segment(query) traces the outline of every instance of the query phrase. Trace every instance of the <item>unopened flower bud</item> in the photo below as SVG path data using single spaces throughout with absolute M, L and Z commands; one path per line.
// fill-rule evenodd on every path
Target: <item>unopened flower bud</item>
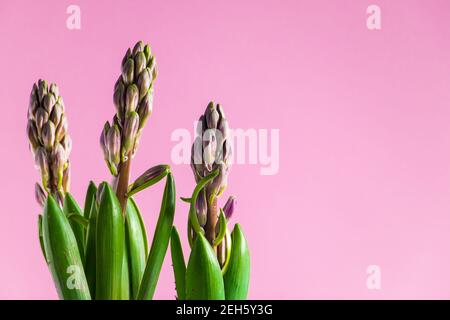
M 202 227 L 206 225 L 207 219 L 207 202 L 205 190 L 203 189 L 198 196 L 196 201 L 196 205 L 197 215 L 199 223 Z
M 47 81 L 43 80 L 39 80 L 38 83 L 38 93 L 39 101 L 42 102 L 46 94 L 47 96 L 48 90 L 48 85 Z
M 146 58 L 144 52 L 141 51 L 136 54 L 134 58 L 135 64 L 135 73 L 134 73 L 136 77 L 139 76 L 146 66 Z
M 137 107 L 139 99 L 139 92 L 138 87 L 134 84 L 130 84 L 132 85 L 129 85 L 126 92 L 125 103 L 125 115 L 128 115 L 128 113 L 135 111 Z
M 45 205 L 46 200 L 47 196 L 45 192 L 41 186 L 39 185 L 41 184 L 36 183 L 35 186 L 35 194 L 36 200 L 41 207 L 44 207 Z
M 229 219 L 231 218 L 235 209 L 236 203 L 236 199 L 234 196 L 230 196 L 225 204 L 223 208 L 224 213 L 226 218 Z
M 125 122 L 123 139 L 122 152 L 122 161 L 126 161 L 128 159 L 128 155 L 133 149 L 138 130 L 139 126 L 139 117 L 137 113 L 135 112 L 131 112 L 129 116 L 127 117 Z
M 140 122 L 139 123 L 139 129 L 142 129 L 150 116 L 152 112 L 153 102 L 153 95 L 149 93 L 143 98 L 138 107 L 137 112 L 138 113 Z
M 66 134 L 68 129 L 68 125 L 66 117 L 61 117 L 60 121 L 56 130 L 56 141 L 58 142 L 62 140 L 62 139 Z
M 46 95 L 43 100 L 43 106 L 49 114 L 51 113 L 54 105 L 55 105 L 56 101 L 56 97 L 51 93 L 50 93 Z
M 128 59 L 125 63 L 122 68 L 122 76 L 123 82 L 127 85 L 131 84 L 133 82 L 134 76 L 134 60 L 132 59 Z
M 51 150 L 53 146 L 55 141 L 56 129 L 54 124 L 50 121 L 49 121 L 43 126 L 42 133 L 42 141 L 44 146 L 47 150 Z
M 107 143 L 109 159 L 108 160 L 116 165 L 120 164 L 120 133 L 119 129 L 117 125 L 113 125 L 109 130 L 108 132 L 107 139 Z
M 133 55 L 137 55 L 138 53 L 143 51 L 144 49 L 144 43 L 142 41 L 138 41 L 135 45 L 132 52 Z
M 141 73 L 138 79 L 138 83 L 137 84 L 139 88 L 139 100 L 140 100 L 147 94 L 150 87 L 151 81 L 151 74 L 149 69 L 147 68 Z

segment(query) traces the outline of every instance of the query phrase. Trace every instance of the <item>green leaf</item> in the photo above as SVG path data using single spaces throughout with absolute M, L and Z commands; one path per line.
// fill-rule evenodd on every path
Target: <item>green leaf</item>
M 122 285 L 125 237 L 124 223 L 120 204 L 114 192 L 108 184 L 104 181 L 102 198 L 100 203 L 97 220 L 96 241 L 96 299 L 101 300 L 115 300 L 122 299 Z
M 49 263 L 46 252 L 45 251 L 44 242 L 43 231 L 42 220 L 42 216 L 40 213 L 38 216 L 38 231 L 39 239 L 41 250 L 47 264 Z
M 85 197 L 84 207 L 83 214 L 84 218 L 85 218 L 89 220 L 90 218 L 92 207 L 96 204 L 95 201 L 96 196 L 97 188 L 94 182 L 90 180 L 88 187 Z
M 84 268 L 86 272 L 86 278 L 88 282 L 92 297 L 95 297 L 95 293 L 96 263 L 96 246 L 97 226 L 97 222 L 98 210 L 96 197 L 95 195 L 90 201 L 92 202 L 89 207 L 90 208 L 89 219 L 89 223 L 87 231 L 86 242 L 86 255 L 84 264 Z
M 216 170 L 212 172 L 208 175 L 201 179 L 196 186 L 193 192 L 190 203 L 189 216 L 189 220 L 192 226 L 192 227 L 196 233 L 201 233 L 203 234 L 204 232 L 199 223 L 198 218 L 196 212 L 196 201 L 200 192 L 206 185 L 208 183 L 216 177 L 219 173 L 219 169 L 216 169 Z
M 68 219 L 70 223 L 74 222 L 79 224 L 80 225 L 86 230 L 89 224 L 89 220 L 84 218 L 84 217 L 76 213 L 69 213 L 67 216 Z
M 82 262 L 78 248 L 77 241 L 67 218 L 51 195 L 49 195 L 46 202 L 42 223 L 43 229 L 44 245 L 53 279 L 60 299 L 69 300 L 90 300 L 91 298 L 83 267 Z
M 86 195 L 85 200 L 84 213 L 84 217 L 89 219 L 89 223 L 86 234 L 86 245 L 85 262 L 84 266 L 88 283 L 92 297 L 95 297 L 96 277 L 96 230 L 98 211 L 98 207 L 96 199 L 96 191 L 97 189 L 93 183 L 94 182 L 90 182 Z
M 160 212 L 153 239 L 144 274 L 141 282 L 137 299 L 142 300 L 148 300 L 152 299 L 160 273 L 162 265 L 168 246 L 173 223 L 175 209 L 176 193 L 175 186 L 172 174 L 170 172 L 166 178 L 166 183 Z
M 206 239 L 202 234 L 198 234 L 191 252 L 186 272 L 186 300 L 221 300 L 225 299 L 224 286 L 221 270 L 215 254 L 212 248 Z
M 220 244 L 225 236 L 227 228 L 227 222 L 226 218 L 222 209 L 220 207 L 219 224 L 219 232 L 214 241 L 214 247 Z
M 121 284 L 121 295 L 120 299 L 123 300 L 130 300 L 130 295 L 131 289 L 129 264 L 128 255 L 128 247 L 126 242 L 126 238 L 125 238 L 123 257 L 122 273 Z
M 129 198 L 127 204 L 127 209 L 125 221 L 125 228 L 129 261 L 131 285 L 131 297 L 136 298 L 145 268 L 148 254 L 148 249 L 147 236 L 142 218 L 134 199 Z
M 81 258 L 84 263 L 85 257 L 85 228 L 81 225 L 74 219 L 70 219 L 69 222 L 72 228 L 74 234 L 76 238 Z M 71 214 L 76 214 L 82 217 L 84 216 L 79 206 L 75 200 L 70 193 L 66 193 L 63 206 L 63 210 L 67 217 Z
M 170 243 L 171 245 L 171 254 L 172 262 L 174 273 L 176 287 L 177 295 L 178 300 L 184 300 L 186 299 L 185 295 L 186 291 L 185 283 L 186 271 L 186 267 L 182 249 L 180 238 L 177 230 L 175 226 L 173 226 L 172 230 Z
M 224 275 L 225 295 L 227 300 L 245 300 L 247 297 L 250 275 L 250 257 L 247 242 L 243 232 L 239 224 L 236 224 L 232 233 L 232 249 L 228 269 Z

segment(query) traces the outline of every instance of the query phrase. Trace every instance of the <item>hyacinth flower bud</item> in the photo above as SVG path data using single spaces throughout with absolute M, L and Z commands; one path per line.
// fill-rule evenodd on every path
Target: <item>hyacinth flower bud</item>
M 109 158 L 108 160 L 113 163 L 117 166 L 120 162 L 120 133 L 119 129 L 117 125 L 113 125 L 108 131 L 107 140 L 108 154 Z
M 132 196 L 134 194 L 144 189 L 153 185 L 165 177 L 170 171 L 170 167 L 167 165 L 158 165 L 151 168 L 146 171 L 133 182 L 129 187 L 128 196 Z
M 48 121 L 49 117 L 48 113 L 42 108 L 40 108 L 36 111 L 35 116 L 35 121 L 38 132 L 40 134 L 44 125 Z
M 53 108 L 56 103 L 56 97 L 51 93 L 50 93 L 46 95 L 43 100 L 43 106 L 46 111 L 50 114 L 52 112 Z
M 133 149 L 137 135 L 139 127 L 139 115 L 135 112 L 131 112 L 129 116 L 127 117 L 125 122 L 123 138 L 122 145 L 122 161 L 126 161 L 128 159 L 128 155 Z
M 56 129 L 56 136 L 55 138 L 57 142 L 61 141 L 66 135 L 68 130 L 68 125 L 66 117 L 63 116 L 60 121 Z
M 224 206 L 223 209 L 225 216 L 228 220 L 231 218 L 235 209 L 236 203 L 236 199 L 234 196 L 230 196 Z
M 55 185 L 56 185 L 59 190 L 62 187 L 63 173 L 66 162 L 66 154 L 64 149 L 61 144 L 58 144 L 52 155 L 51 170 Z
M 206 194 L 205 190 L 201 190 L 201 191 L 196 201 L 196 207 L 198 220 L 200 225 L 203 227 L 206 225 L 207 219 L 207 203 Z
M 49 183 L 49 168 L 47 160 L 47 153 L 44 147 L 39 147 L 36 149 L 35 156 L 35 162 L 40 171 L 43 186 L 47 192 L 48 191 Z
M 42 133 L 42 141 L 44 146 L 47 150 L 51 150 L 53 146 L 55 141 L 56 129 L 54 124 L 50 121 L 49 121 L 43 126 Z
M 33 151 L 39 146 L 39 140 L 36 126 L 34 121 L 30 120 L 29 120 L 27 124 L 27 133 L 29 141 Z
M 48 85 L 47 81 L 43 80 L 39 80 L 38 83 L 38 94 L 39 102 L 42 103 L 44 98 L 48 93 Z
M 134 61 L 135 69 L 134 73 L 136 76 L 137 77 L 146 67 L 146 58 L 144 52 L 141 51 L 135 54 Z
M 134 56 L 140 52 L 142 52 L 144 49 L 144 45 L 143 40 L 142 42 L 141 40 L 137 42 L 133 48 L 132 52 Z
M 139 98 L 139 92 L 138 87 L 134 84 L 128 86 L 126 93 L 125 102 L 125 115 L 127 116 L 130 112 L 134 112 L 136 109 L 138 104 Z
M 149 94 L 147 94 L 140 103 L 139 106 L 137 110 L 139 117 L 140 121 L 139 125 L 139 129 L 142 129 L 150 116 L 152 112 L 153 99 L 153 95 Z
M 119 80 L 118 81 L 115 86 L 113 98 L 114 104 L 116 108 L 117 116 L 120 120 L 124 119 L 125 113 L 124 104 L 125 86 L 123 82 Z
M 55 124 L 57 126 L 58 126 L 62 118 L 63 114 L 63 110 L 61 105 L 59 104 L 55 104 L 50 115 L 49 120 Z
M 122 79 L 125 84 L 128 85 L 132 83 L 134 79 L 134 60 L 132 59 L 128 59 L 125 63 L 122 68 Z
M 42 187 L 41 187 L 39 183 L 36 183 L 35 186 L 35 196 L 36 200 L 41 207 L 44 207 L 46 200 L 47 196 L 45 192 Z

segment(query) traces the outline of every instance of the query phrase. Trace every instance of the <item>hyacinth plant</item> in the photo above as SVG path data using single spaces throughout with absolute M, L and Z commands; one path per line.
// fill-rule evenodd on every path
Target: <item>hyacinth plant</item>
M 218 202 L 222 192 L 226 189 L 231 162 L 231 146 L 228 122 L 221 105 L 210 102 L 198 122 L 195 139 L 192 147 L 191 158 L 191 165 L 197 184 L 190 198 L 181 198 L 190 205 L 187 227 L 188 239 L 191 250 L 187 266 L 184 259 L 181 243 L 177 229 L 173 227 L 171 239 L 171 253 L 176 286 L 177 298 L 181 300 L 215 300 L 225 299 L 229 300 L 246 299 L 249 285 L 250 267 L 250 259 L 248 247 L 243 231 L 239 224 L 235 224 L 232 232 L 229 231 L 228 223 L 235 209 L 236 201 L 232 195 L 221 209 Z
M 160 165 L 150 168 L 130 184 L 131 162 L 135 154 L 143 128 L 152 111 L 153 93 L 153 84 L 157 74 L 155 59 L 148 46 L 139 41 L 132 50 L 128 49 L 122 62 L 122 71 L 114 89 L 114 102 L 116 112 L 111 123 L 107 122 L 101 134 L 100 142 L 107 165 L 113 177 L 111 184 L 103 181 L 97 188 L 93 182 L 89 182 L 83 210 L 69 192 L 70 178 L 70 166 L 69 157 L 71 146 L 64 105 L 57 86 L 40 79 L 33 87 L 30 98 L 27 129 L 30 147 L 41 176 L 41 183 L 35 186 L 36 199 L 43 208 L 43 214 L 38 217 L 39 236 L 42 252 L 51 272 L 60 299 L 152 299 L 170 239 L 175 209 L 175 184 L 168 165 Z M 164 178 L 166 182 L 159 216 L 150 249 L 148 247 L 146 230 L 138 207 L 132 196 Z
M 191 197 L 182 199 L 190 204 L 188 219 L 188 238 L 191 251 L 187 267 L 184 259 L 179 235 L 173 224 L 175 208 L 175 184 L 168 165 L 158 165 L 149 169 L 130 184 L 131 163 L 136 153 L 145 123 L 152 113 L 153 95 L 153 85 L 157 75 L 156 62 L 148 46 L 139 41 L 132 50 L 128 49 L 121 63 L 121 73 L 114 87 L 113 100 L 116 110 L 111 122 L 106 122 L 100 136 L 100 143 L 107 166 L 112 176 L 112 183 L 102 182 L 98 187 L 91 181 L 88 186 L 83 209 L 70 193 L 70 162 L 71 140 L 69 135 L 64 103 L 56 85 L 40 80 L 33 85 L 28 111 L 27 132 L 30 148 L 42 180 L 34 186 L 36 199 L 43 209 L 43 214 L 38 216 L 39 239 L 44 258 L 51 272 L 60 299 L 82 300 L 97 299 L 152 299 L 170 240 L 177 295 L 179 300 L 208 299 L 245 299 L 248 291 L 250 266 L 248 246 L 241 228 L 237 223 L 230 234 L 228 224 L 235 207 L 235 197 L 230 197 L 223 207 L 219 208 L 218 199 L 225 189 L 230 168 L 231 153 L 228 123 L 221 106 L 210 103 L 198 121 L 197 136 L 192 148 L 191 164 L 197 184 Z M 132 196 L 165 178 L 166 180 L 160 212 L 150 248 L 148 248 L 147 234 L 140 211 Z

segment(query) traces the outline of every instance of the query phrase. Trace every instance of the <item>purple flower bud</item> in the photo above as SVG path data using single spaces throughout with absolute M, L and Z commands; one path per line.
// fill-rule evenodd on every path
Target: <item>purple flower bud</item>
M 134 76 L 134 60 L 130 58 L 131 59 L 128 59 L 122 67 L 122 76 L 123 82 L 127 85 L 131 84 L 133 82 Z
M 217 128 L 217 125 L 219 121 L 220 116 L 213 103 L 210 103 L 207 108 L 205 112 L 206 122 L 208 130 L 209 129 L 213 129 Z
M 147 94 L 151 84 L 151 74 L 149 69 L 148 68 L 144 70 L 143 70 L 139 76 L 137 84 L 139 89 L 139 100 L 140 100 Z
M 107 143 L 109 159 L 108 160 L 116 165 L 120 164 L 120 133 L 119 129 L 117 125 L 113 125 L 109 130 L 107 136 Z
M 207 202 L 205 190 L 203 189 L 198 196 L 197 200 L 196 201 L 196 207 L 198 220 L 200 225 L 203 227 L 206 225 L 207 219 Z
M 39 80 L 38 83 L 38 94 L 39 102 L 43 103 L 43 99 L 48 92 L 48 85 L 46 81 L 44 80 Z
M 59 90 L 58 86 L 54 83 L 53 82 L 50 86 L 50 90 L 48 90 L 52 93 L 53 93 L 54 96 L 57 97 L 59 96 Z
M 52 111 L 54 104 L 55 106 L 56 101 L 56 97 L 51 93 L 50 93 L 46 95 L 43 100 L 43 106 L 48 113 L 50 114 Z
M 138 41 L 135 45 L 132 52 L 134 54 L 132 55 L 137 55 L 138 53 L 143 51 L 144 49 L 144 43 L 142 41 Z
M 36 200 L 41 207 L 44 207 L 45 205 L 46 200 L 47 196 L 45 192 L 41 186 L 39 185 L 41 184 L 36 183 L 35 186 L 35 194 Z
M 150 116 L 152 112 L 153 102 L 153 95 L 149 93 L 147 93 L 147 94 L 140 103 L 138 107 L 137 112 L 139 116 L 140 121 L 139 124 L 139 129 L 142 129 Z
M 131 112 L 129 116 L 127 118 L 125 122 L 123 139 L 122 152 L 122 161 L 126 161 L 128 159 L 128 155 L 133 149 L 135 142 L 139 126 L 139 117 L 137 113 L 135 112 Z
M 223 209 L 225 216 L 228 220 L 231 218 L 235 209 L 236 203 L 236 199 L 234 196 L 230 196 L 224 206 Z
M 27 124 L 27 133 L 30 144 L 33 150 L 37 148 L 39 145 L 38 135 L 36 126 L 33 120 L 29 120 Z
M 50 121 L 49 121 L 43 126 L 42 133 L 42 141 L 44 146 L 47 150 L 51 150 L 55 142 L 55 138 L 56 132 L 55 134 L 56 129 L 54 124 Z
M 127 60 L 131 58 L 131 50 L 129 47 L 128 49 L 122 60 L 121 65 L 122 67 L 127 61 Z
M 122 81 L 119 79 L 115 87 L 113 98 L 114 104 L 116 108 L 116 110 L 121 120 L 124 116 L 124 97 L 125 87 Z
M 132 85 L 129 85 L 126 91 L 125 104 L 125 115 L 129 115 L 127 114 L 136 110 L 138 104 L 139 98 L 139 92 L 138 87 L 134 84 L 130 84 Z
M 48 121 L 49 117 L 48 113 L 42 108 L 38 108 L 35 115 L 36 126 L 38 131 L 38 133 L 40 133 L 45 123 Z
M 134 73 L 137 78 L 145 68 L 146 66 L 146 58 L 144 52 L 141 51 L 136 54 L 134 58 L 135 65 L 135 69 Z
M 61 118 L 57 128 L 56 129 L 56 141 L 58 142 L 62 140 L 63 138 L 67 133 L 68 129 L 68 125 L 66 117 L 61 117 Z

